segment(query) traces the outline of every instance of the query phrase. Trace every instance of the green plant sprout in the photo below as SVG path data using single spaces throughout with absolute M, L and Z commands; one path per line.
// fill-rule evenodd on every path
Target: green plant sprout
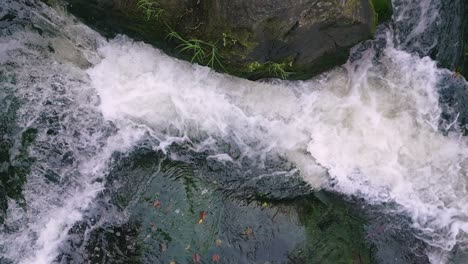
M 264 74 L 268 74 L 274 76 L 279 77 L 284 80 L 285 79 L 292 74 L 294 73 L 292 72 L 288 72 L 287 69 L 292 67 L 292 62 L 286 62 L 280 63 L 268 62 L 264 63 L 254 62 L 248 65 L 249 72 L 256 73 Z
M 191 63 L 196 62 L 203 65 L 206 65 L 212 68 L 215 68 L 215 66 L 220 66 L 224 71 L 225 69 L 220 59 L 221 57 L 217 45 L 209 42 L 194 38 L 189 39 L 185 39 L 178 33 L 173 30 L 169 27 L 170 31 L 167 36 L 168 39 L 174 39 L 182 43 L 175 48 L 180 52 L 187 52 L 192 54 Z
M 198 62 L 202 64 L 203 64 L 205 59 L 206 55 L 205 51 L 202 46 L 202 41 L 197 39 L 190 39 L 187 41 L 185 41 L 176 48 L 181 52 L 183 52 L 187 51 L 193 53 L 192 57 L 191 62 Z
M 234 46 L 237 42 L 237 40 L 229 36 L 227 35 L 229 34 L 223 33 L 222 32 L 223 40 L 223 45 L 225 48 L 228 44 L 229 39 L 231 43 L 232 41 L 232 43 Z
M 207 65 L 214 69 L 215 65 L 215 64 L 219 65 L 226 73 L 227 71 L 224 67 L 220 59 L 221 57 L 219 54 L 218 48 L 217 48 L 216 44 L 210 44 L 211 48 L 211 52 L 208 54 L 209 58 Z
M 222 33 L 223 37 L 223 46 L 226 47 L 227 45 L 227 34 L 226 33 Z
M 137 8 L 143 11 L 146 20 L 148 21 L 152 19 L 156 19 L 160 17 L 163 14 L 164 10 L 164 9 L 159 8 L 154 1 L 150 0 L 138 0 L 137 4 Z

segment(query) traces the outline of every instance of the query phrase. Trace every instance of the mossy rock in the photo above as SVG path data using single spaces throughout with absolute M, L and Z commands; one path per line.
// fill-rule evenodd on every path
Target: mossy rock
M 111 37 L 118 33 L 122 33 L 157 46 L 169 54 L 187 60 L 210 66 L 216 70 L 251 79 L 274 77 L 293 79 L 305 79 L 345 62 L 348 57 L 350 48 L 358 43 L 371 37 L 377 23 L 391 15 L 390 0 L 317 0 L 295 1 L 261 0 L 257 1 L 235 0 L 228 1 L 210 0 L 203 1 L 177 0 L 65 0 L 69 5 L 68 10 L 107 36 Z M 195 59 L 193 49 L 183 50 L 179 47 L 190 40 L 199 40 L 206 44 L 201 45 L 204 55 Z M 267 65 L 287 65 L 282 69 L 289 74 L 285 76 L 277 71 L 269 71 L 261 68 L 257 71 L 252 71 L 252 63 Z M 166 38 L 170 32 L 176 32 L 181 38 Z M 217 57 L 213 60 L 213 52 Z
M 384 21 L 386 21 L 390 19 L 392 15 L 392 5 L 390 0 L 369 0 L 373 9 L 375 14 L 375 18 L 374 20 L 376 24 L 375 25 Z
M 1 102 L 11 106 L 4 112 L 0 112 L 0 133 L 3 137 L 0 143 L 0 225 L 4 222 L 5 215 L 8 208 L 8 199 L 13 199 L 22 206 L 24 206 L 23 186 L 25 184 L 32 165 L 36 160 L 29 156 L 28 148 L 36 140 L 37 130 L 34 128 L 29 128 L 24 131 L 19 139 L 20 129 L 16 124 L 16 112 L 19 107 L 19 100 L 12 96 L 5 96 Z M 1 72 L 0 78 L 4 78 Z

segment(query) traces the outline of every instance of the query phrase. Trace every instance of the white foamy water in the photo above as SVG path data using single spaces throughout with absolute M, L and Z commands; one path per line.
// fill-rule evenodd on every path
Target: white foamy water
M 21 9 L 23 3 L 14 1 L 1 4 L 10 8 L 14 14 L 25 19 L 1 31 L 0 46 L 0 65 L 2 88 L 21 103 L 16 119 L 12 119 L 22 130 L 32 126 L 39 131 L 34 144 L 28 150 L 28 154 L 35 159 L 23 191 L 25 207 L 18 205 L 16 201 L 10 200 L 5 225 L 0 230 L 0 263 L 5 257 L 22 264 L 47 264 L 55 262 L 60 252 L 60 246 L 67 240 L 69 231 L 83 216 L 104 186 L 103 180 L 106 176 L 111 155 L 116 152 L 126 152 L 143 136 L 143 131 L 134 128 L 130 130 L 123 128 L 114 133 L 99 111 L 99 99 L 90 85 L 89 80 L 82 68 L 96 59 L 93 49 L 99 42 L 103 41 L 99 35 L 62 14 L 48 9 L 44 10 L 42 15 L 31 15 L 38 9 Z M 18 156 L 18 149 L 11 149 L 11 160 Z M 14 77 L 11 83 L 5 82 L 4 73 Z M 30 24 L 41 29 L 41 33 L 30 30 Z
M 294 163 L 310 186 L 365 198 L 369 203 L 396 203 L 389 213 L 400 213 L 411 218 L 419 236 L 437 249 L 431 255 L 433 263 L 444 262 L 443 253 L 452 249 L 456 243 L 466 244 L 468 227 L 468 196 L 466 192 L 468 161 L 467 140 L 454 132 L 445 136 L 439 130 L 441 109 L 439 105 L 438 86 L 441 77 L 451 73 L 437 68 L 435 62 L 428 58 L 421 58 L 388 46 L 376 61 L 373 48 L 363 52 L 361 59 L 337 68 L 312 80 L 301 82 L 253 82 L 215 73 L 206 68 L 176 60 L 149 46 L 123 37 L 107 42 L 95 33 L 62 14 L 40 9 L 50 20 L 38 15 L 24 14 L 47 31 L 43 34 L 12 26 L 13 33 L 0 37 L 0 64 L 13 64 L 17 81 L 15 95 L 24 101 L 17 118 L 21 127 L 38 127 L 39 136 L 29 153 L 38 160 L 33 167 L 24 190 L 26 209 L 10 200 L 7 223 L 11 231 L 0 234 L 1 254 L 20 263 L 53 263 L 72 226 L 81 219 L 103 187 L 111 156 L 115 151 L 126 152 L 147 132 L 162 143 L 154 148 L 165 150 L 172 143 L 191 142 L 196 150 L 212 149 L 216 154 L 209 157 L 237 164 L 243 159 L 254 160 L 260 168 L 267 156 L 281 156 Z M 409 36 L 416 37 L 437 20 L 435 1 L 401 2 L 395 21 L 402 23 L 411 18 L 412 10 L 418 9 L 421 14 Z M 215 148 L 217 139 L 237 144 L 241 152 L 240 157 L 232 157 Z M 51 172 L 58 177 L 59 184 L 49 183 L 43 175 Z
M 422 51 L 425 55 L 438 44 L 438 39 L 432 35 L 425 35 L 430 32 L 440 24 L 440 10 L 442 5 L 441 1 L 427 0 L 418 1 L 406 0 L 393 0 L 394 12 L 393 21 L 398 28 L 405 32 L 398 32 L 395 37 L 400 47 L 405 48 L 409 47 L 412 50 Z M 424 43 L 420 43 L 420 39 L 424 39 Z
M 435 63 L 428 58 L 422 58 L 388 47 L 379 62 L 373 62 L 373 50 L 365 51 L 363 59 L 336 69 L 313 80 L 304 82 L 278 82 L 271 84 L 247 81 L 214 73 L 205 68 L 172 59 L 152 47 L 123 38 L 119 38 L 98 49 L 103 61 L 88 71 L 92 84 L 96 88 L 101 99 L 101 108 L 105 118 L 116 121 L 127 120 L 148 127 L 160 141 L 179 139 L 205 143 L 208 138 L 227 138 L 236 142 L 241 148 L 242 154 L 240 159 L 245 157 L 261 159 L 267 155 L 280 155 L 295 163 L 304 178 L 316 188 L 328 188 L 343 193 L 365 197 L 370 203 L 393 202 L 399 205 L 398 211 L 410 216 L 424 239 L 435 246 L 450 250 L 456 242 L 465 240 L 464 233 L 468 228 L 466 185 L 466 170 L 468 166 L 468 150 L 465 139 L 456 134 L 445 136 L 438 131 L 441 111 L 438 102 L 437 81 L 447 71 L 438 69 Z M 331 180 L 335 187 L 328 187 Z

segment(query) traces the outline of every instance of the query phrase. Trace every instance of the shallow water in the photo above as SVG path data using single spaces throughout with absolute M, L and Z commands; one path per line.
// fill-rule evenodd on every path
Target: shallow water
M 391 23 L 379 27 L 375 39 L 354 47 L 349 63 L 307 81 L 293 82 L 274 80 L 252 82 L 213 72 L 207 68 L 177 60 L 146 44 L 121 36 L 108 41 L 63 11 L 32 1 L 5 1 L 0 4 L 1 100 L 6 109 L 2 114 L 8 124 L 3 136 L 7 149 L 3 167 L 22 168 L 21 173 L 9 171 L 10 180 L 1 183 L 24 189 L 21 195 L 7 194 L 8 209 L 1 228 L 0 251 L 4 262 L 21 263 L 123 263 L 177 260 L 182 263 L 192 261 L 193 255 L 202 251 L 205 262 L 218 253 L 233 263 L 294 262 L 294 251 L 310 237 L 318 237 L 301 220 L 301 210 L 280 214 L 278 222 L 271 218 L 280 207 L 245 202 L 262 199 L 289 199 L 310 195 L 313 188 L 363 200 L 373 208 L 371 215 L 408 220 L 368 232 L 370 242 L 375 235 L 400 229 L 418 245 L 412 254 L 425 254 L 432 263 L 446 263 L 461 259 L 468 239 L 467 191 L 468 147 L 459 122 L 460 104 L 453 103 L 453 94 L 462 94 L 468 84 L 448 70 L 437 67 L 437 62 L 425 56 L 437 45 L 426 33 L 438 29 L 440 4 L 430 0 L 394 1 L 395 13 Z M 206 225 L 196 225 L 200 211 L 209 211 Z M 351 224 L 359 236 L 366 224 L 344 220 Z M 226 249 L 213 244 L 218 239 L 225 241 Z M 163 211 L 153 205 L 160 200 Z M 247 228 L 252 228 L 259 238 L 253 236 Z M 27 179 L 22 187 L 21 174 Z M 31 140 L 23 140 L 33 131 Z M 149 154 L 138 154 L 144 148 Z

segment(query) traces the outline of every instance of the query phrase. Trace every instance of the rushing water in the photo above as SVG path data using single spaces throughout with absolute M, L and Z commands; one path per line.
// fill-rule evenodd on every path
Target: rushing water
M 427 253 L 432 263 L 446 263 L 452 249 L 463 250 L 468 241 L 468 196 L 467 192 L 468 142 L 461 134 L 456 111 L 441 102 L 440 94 L 447 89 L 467 89 L 467 85 L 461 77 L 455 78 L 449 70 L 438 68 L 435 61 L 426 56 L 438 43 L 426 35 L 438 25 L 440 3 L 436 0 L 394 0 L 395 13 L 392 24 L 378 28 L 375 41 L 369 41 L 355 48 L 348 63 L 311 80 L 298 82 L 276 81 L 252 82 L 216 73 L 207 68 L 177 60 L 148 45 L 121 36 L 107 41 L 69 15 L 36 2 L 4 0 L 0 4 L 0 100 L 9 121 L 15 124 L 3 138 L 12 142 L 9 152 L 11 161 L 24 154 L 34 159 L 29 169 L 23 189 L 24 199 L 8 199 L 5 221 L 0 230 L 0 262 L 9 260 L 15 263 L 53 263 L 67 249 L 74 226 L 88 216 L 98 201 L 105 201 L 107 178 L 117 159 L 115 153 L 125 154 L 142 142 L 161 155 L 167 153 L 172 160 L 187 161 L 193 153 L 205 153 L 205 159 L 246 171 L 264 171 L 268 176 L 287 177 L 298 172 L 313 188 L 364 198 L 367 203 L 380 206 L 380 213 L 408 217 L 411 221 L 414 236 L 428 244 Z M 36 132 L 35 139 L 26 150 L 17 140 L 33 126 Z M 98 219 L 101 224 L 127 218 L 126 212 L 116 211 Z M 187 151 L 170 151 L 176 145 L 186 146 Z

